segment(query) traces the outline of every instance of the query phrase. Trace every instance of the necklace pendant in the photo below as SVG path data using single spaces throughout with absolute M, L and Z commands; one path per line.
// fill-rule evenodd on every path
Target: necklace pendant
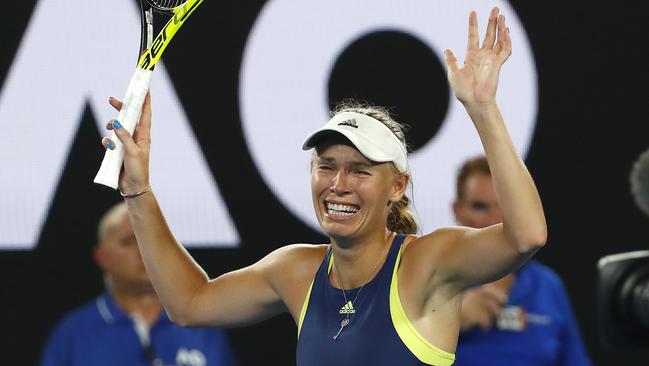
M 336 340 L 337 338 L 345 327 L 349 324 L 350 320 L 349 318 L 346 318 L 341 321 L 341 326 L 339 330 L 336 335 L 333 336 L 333 340 Z

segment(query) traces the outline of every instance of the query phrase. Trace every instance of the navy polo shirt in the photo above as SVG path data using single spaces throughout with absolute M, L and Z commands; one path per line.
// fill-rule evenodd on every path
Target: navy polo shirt
M 520 366 L 590 366 L 591 364 L 583 343 L 571 306 L 568 296 L 561 280 L 555 272 L 536 261 L 532 260 L 517 272 L 509 297 L 509 301 L 504 307 L 494 328 L 486 332 L 476 327 L 460 335 L 456 353 L 456 366 L 499 366 L 503 365 Z

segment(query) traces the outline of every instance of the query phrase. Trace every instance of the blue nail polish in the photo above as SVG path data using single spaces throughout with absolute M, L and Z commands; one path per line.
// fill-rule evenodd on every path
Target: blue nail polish
M 112 141 L 108 141 L 107 144 L 106 143 L 108 149 L 113 150 L 115 149 L 115 143 Z
M 118 129 L 122 127 L 119 121 L 118 120 L 114 120 L 113 123 L 114 128 L 117 128 Z

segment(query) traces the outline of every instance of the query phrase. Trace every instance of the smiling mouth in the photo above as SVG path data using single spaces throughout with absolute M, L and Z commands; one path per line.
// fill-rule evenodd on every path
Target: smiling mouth
M 329 216 L 336 217 L 348 217 L 353 215 L 359 211 L 360 209 L 358 206 L 354 205 L 334 203 L 325 201 L 324 204 L 326 211 Z

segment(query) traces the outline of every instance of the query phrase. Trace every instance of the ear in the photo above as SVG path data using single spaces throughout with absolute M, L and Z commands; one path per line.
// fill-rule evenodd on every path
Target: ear
M 456 222 L 463 222 L 463 208 L 460 202 L 456 200 L 455 199 L 452 206 L 454 215 Z
M 410 176 L 406 174 L 397 174 L 394 180 L 392 189 L 392 193 L 390 197 L 390 202 L 394 203 L 399 202 L 404 195 L 408 185 L 410 178 Z
M 106 270 L 109 264 L 109 259 L 105 249 L 101 244 L 102 243 L 97 243 L 99 244 L 96 244 L 93 250 L 93 256 L 96 263 L 103 271 L 107 271 Z

